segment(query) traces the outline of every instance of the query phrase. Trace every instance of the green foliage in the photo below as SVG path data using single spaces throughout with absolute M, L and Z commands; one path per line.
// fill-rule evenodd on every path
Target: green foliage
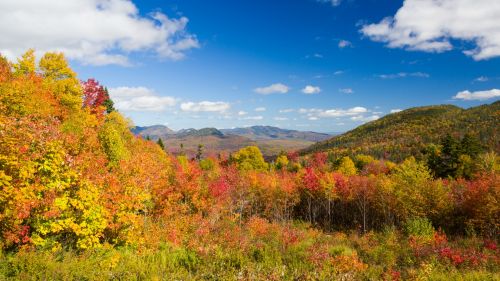
M 214 169 L 215 165 L 214 161 L 213 160 L 209 158 L 205 158 L 205 159 L 200 160 L 199 164 L 201 169 L 205 171 L 212 171 Z
M 197 148 L 197 150 L 195 158 L 199 161 L 201 160 L 203 155 L 203 150 L 204 146 L 205 145 L 199 144 Z
M 114 103 L 111 98 L 110 99 L 109 93 L 107 88 L 104 88 L 106 97 L 103 104 L 106 109 L 106 111 L 108 114 L 117 110 L 114 107 Z
M 420 237 L 424 237 L 430 239 L 432 239 L 434 235 L 435 231 L 433 227 L 431 222 L 426 218 L 413 218 L 408 220 L 405 224 L 404 228 L 407 235 L 411 235 Z
M 116 165 L 120 160 L 128 158 L 131 155 L 126 146 L 127 138 L 130 138 L 130 134 L 128 128 L 128 122 L 120 115 L 116 112 L 112 112 L 106 116 L 106 120 L 104 124 L 99 132 L 99 139 L 104 150 L 107 156 L 111 166 Z
M 460 140 L 459 140 L 449 135 L 442 139 L 440 146 L 431 145 L 427 149 L 427 161 L 428 165 L 433 172 L 435 176 L 444 178 L 451 177 L 462 177 L 470 179 L 476 171 L 476 162 L 474 161 L 478 156 L 482 149 L 482 148 L 477 139 L 467 134 Z
M 165 146 L 161 138 L 159 138 L 157 142 L 158 146 L 163 150 L 165 150 Z

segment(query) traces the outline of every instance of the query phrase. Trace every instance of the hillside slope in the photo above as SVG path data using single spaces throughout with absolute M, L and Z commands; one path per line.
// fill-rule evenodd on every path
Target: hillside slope
M 329 151 L 339 154 L 367 154 L 380 158 L 386 158 L 399 161 L 411 155 L 418 157 L 422 154 L 422 150 L 430 143 L 438 143 L 441 138 L 447 134 L 455 136 L 462 136 L 467 133 L 477 137 L 490 150 L 500 151 L 498 128 L 500 124 L 500 101 L 487 105 L 483 105 L 467 109 L 463 109 L 452 105 L 442 105 L 411 108 L 397 113 L 390 114 L 380 119 L 365 124 L 343 134 L 313 145 L 301 151 L 302 155 L 320 151 Z

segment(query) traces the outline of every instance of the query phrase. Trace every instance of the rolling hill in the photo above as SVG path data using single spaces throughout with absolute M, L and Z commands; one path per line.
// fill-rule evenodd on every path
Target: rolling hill
M 313 144 L 318 141 L 328 139 L 331 135 L 313 132 L 305 132 L 290 130 L 267 126 L 256 126 L 245 128 L 225 129 L 219 130 L 215 128 L 189 129 L 183 129 L 176 132 L 165 126 L 159 125 L 154 126 L 136 127 L 132 129 L 133 134 L 149 137 L 154 140 L 161 138 L 168 150 L 173 153 L 181 153 L 181 144 L 183 144 L 183 150 L 187 155 L 191 156 L 196 153 L 199 144 L 203 144 L 205 154 L 228 153 L 236 151 L 246 146 L 255 145 L 259 147 L 265 156 L 270 156 L 278 154 L 281 150 L 292 151 L 305 148 Z
M 294 130 L 282 129 L 277 127 L 267 126 L 253 126 L 251 127 L 230 129 L 226 129 L 220 130 L 225 134 L 229 134 L 242 136 L 247 137 L 253 140 L 270 140 L 274 139 L 287 140 L 301 140 L 315 142 L 326 140 L 332 136 L 328 134 L 306 131 L 298 131 Z
M 429 143 L 438 143 L 442 137 L 448 134 L 459 137 L 467 133 L 476 137 L 490 150 L 500 151 L 500 138 L 498 130 L 500 123 L 500 100 L 493 103 L 465 109 L 451 105 L 442 105 L 418 107 L 408 109 L 400 112 L 387 115 L 382 118 L 365 124 L 343 134 L 315 144 L 301 151 L 303 155 L 319 151 L 330 151 L 337 154 L 367 154 L 379 158 L 387 158 L 392 160 L 399 161 L 411 155 L 418 157 L 422 155 L 423 150 Z

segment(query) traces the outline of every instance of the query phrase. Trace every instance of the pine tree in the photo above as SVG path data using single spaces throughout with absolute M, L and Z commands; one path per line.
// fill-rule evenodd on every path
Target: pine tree
M 106 98 L 103 104 L 105 107 L 108 114 L 116 110 L 114 107 L 114 103 L 111 99 L 109 95 L 109 93 L 107 87 L 104 88 Z
M 203 144 L 199 144 L 198 147 L 197 152 L 195 158 L 196 156 L 196 160 L 200 161 L 202 157 L 203 153 L 203 148 L 204 148 Z
M 159 138 L 157 142 L 157 143 L 161 148 L 163 151 L 165 148 L 164 144 L 161 138 Z

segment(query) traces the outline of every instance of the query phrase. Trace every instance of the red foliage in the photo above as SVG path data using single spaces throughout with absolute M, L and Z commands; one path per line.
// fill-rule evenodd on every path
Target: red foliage
M 322 152 L 317 152 L 319 153 L 315 153 L 312 158 L 311 165 L 314 167 L 322 168 L 326 165 L 327 159 L 328 157 L 326 153 Z
M 320 186 L 319 177 L 315 171 L 313 167 L 308 167 L 306 168 L 305 169 L 305 173 L 303 177 L 304 186 L 307 190 L 311 191 L 315 191 L 319 190 Z
M 335 187 L 337 191 L 337 192 L 341 197 L 345 199 L 349 197 L 350 196 L 350 192 L 348 184 L 348 180 L 346 176 L 341 173 L 337 172 L 333 172 L 333 177 L 335 181 Z
M 298 152 L 290 152 L 287 154 L 287 158 L 291 161 L 296 162 L 298 160 L 299 156 Z
M 83 91 L 84 99 L 84 107 L 90 108 L 94 113 L 98 112 L 99 107 L 103 106 L 104 102 L 109 99 L 109 97 L 104 87 L 99 84 L 96 80 L 91 78 L 84 82 L 82 82 Z

